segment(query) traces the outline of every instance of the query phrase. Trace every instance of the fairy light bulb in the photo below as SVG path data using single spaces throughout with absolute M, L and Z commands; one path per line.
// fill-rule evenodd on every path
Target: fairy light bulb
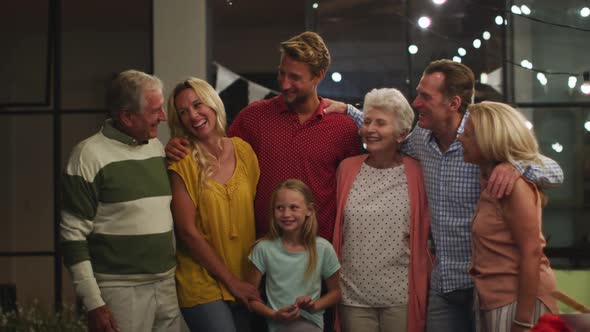
M 583 79 L 584 81 L 580 88 L 583 94 L 589 95 L 590 93 L 590 73 L 589 71 L 585 71 L 583 74 Z

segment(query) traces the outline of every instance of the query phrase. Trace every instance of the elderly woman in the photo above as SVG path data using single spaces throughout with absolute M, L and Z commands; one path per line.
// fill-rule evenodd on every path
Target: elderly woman
M 428 283 L 429 260 L 427 246 L 429 227 L 428 211 L 422 173 L 418 162 L 400 153 L 400 146 L 410 131 L 414 117 L 414 112 L 402 94 L 396 88 L 373 89 L 364 98 L 364 124 L 359 131 L 369 154 L 348 158 L 341 163 L 337 175 L 337 202 L 338 210 L 334 233 L 333 244 L 342 262 L 341 279 L 342 299 L 339 314 L 343 331 L 424 331 Z
M 169 166 L 172 195 L 171 207 L 178 241 L 176 278 L 179 302 L 184 319 L 192 331 L 247 331 L 249 327 L 249 312 L 243 304 L 259 297 L 256 288 L 243 280 L 249 267 L 247 256 L 255 240 L 255 230 L 253 204 L 259 173 L 257 158 L 250 145 L 239 138 L 225 138 L 226 117 L 223 103 L 213 88 L 205 81 L 192 77 L 176 86 L 168 102 L 168 121 L 172 137 L 187 137 L 191 143 L 191 151 L 181 160 Z
M 489 194 L 486 190 L 482 191 L 472 223 L 472 255 L 470 273 L 474 281 L 479 310 L 476 319 L 479 330 L 490 332 L 510 331 L 514 332 L 525 331 L 531 328 L 542 314 L 546 312 L 557 313 L 556 301 L 550 295 L 555 289 L 555 278 L 548 261 L 543 252 L 545 241 L 541 230 L 543 197 L 537 186 L 524 178 L 516 180 L 512 194 L 499 200 Z M 465 161 L 479 166 L 481 173 L 481 188 L 485 188 L 487 179 L 495 165 L 504 162 L 513 162 L 517 160 L 540 163 L 538 145 L 532 132 L 526 128 L 524 117 L 508 105 L 492 102 L 483 102 L 469 106 L 470 114 L 465 126 L 464 132 L 459 139 L 463 147 Z

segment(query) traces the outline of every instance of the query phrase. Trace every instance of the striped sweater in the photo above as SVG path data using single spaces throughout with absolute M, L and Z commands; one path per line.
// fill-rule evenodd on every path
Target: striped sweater
M 171 192 L 166 169 L 163 147 L 158 139 L 151 139 L 145 144 L 137 144 L 133 139 L 114 128 L 108 119 L 101 131 L 78 144 L 72 151 L 63 179 L 63 206 L 60 232 L 64 263 L 71 271 L 76 292 L 88 310 L 104 305 L 98 286 L 134 286 L 161 280 L 174 274 L 175 260 L 172 217 L 170 210 Z

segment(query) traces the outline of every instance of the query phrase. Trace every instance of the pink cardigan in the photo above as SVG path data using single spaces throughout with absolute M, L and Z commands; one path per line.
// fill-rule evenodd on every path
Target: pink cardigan
M 411 220 L 410 229 L 410 252 L 408 317 L 407 321 L 408 332 L 421 332 L 425 330 L 428 288 L 429 284 L 429 275 L 432 265 L 427 246 L 429 231 L 429 215 L 423 177 L 419 162 L 404 155 L 403 160 L 407 178 Z M 337 212 L 332 244 L 337 254 L 341 259 L 343 213 L 350 189 L 364 161 L 368 158 L 368 154 L 348 158 L 341 162 L 337 171 Z M 337 317 L 336 329 L 341 332 L 340 322 Z

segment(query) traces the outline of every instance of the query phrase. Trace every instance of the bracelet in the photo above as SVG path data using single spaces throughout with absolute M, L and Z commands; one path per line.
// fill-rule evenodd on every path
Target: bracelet
M 517 320 L 518 319 L 513 319 L 513 324 L 517 325 L 518 326 L 530 329 L 533 328 L 533 324 L 529 323 L 522 322 Z

